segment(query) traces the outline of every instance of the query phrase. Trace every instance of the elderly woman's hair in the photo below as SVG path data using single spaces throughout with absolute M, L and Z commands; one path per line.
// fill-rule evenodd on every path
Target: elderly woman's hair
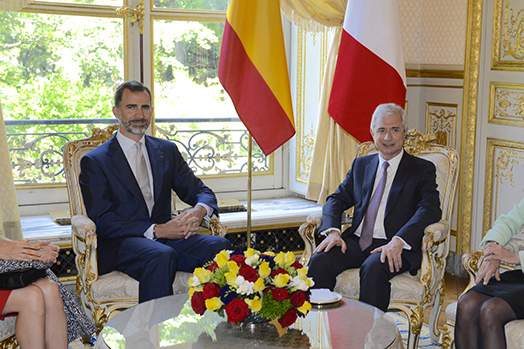
M 392 103 L 385 103 L 387 104 L 382 104 L 377 107 L 374 112 L 372 117 L 371 124 L 371 130 L 374 130 L 378 119 L 387 117 L 393 115 L 400 115 L 402 120 L 402 124 L 405 131 L 407 128 L 406 113 L 404 109 L 396 104 Z

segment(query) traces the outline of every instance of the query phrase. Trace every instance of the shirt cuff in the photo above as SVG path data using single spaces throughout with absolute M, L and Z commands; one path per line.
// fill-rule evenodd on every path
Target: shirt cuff
M 403 243 L 403 249 L 410 250 L 411 250 L 411 246 L 405 242 L 405 240 L 400 237 L 396 236 L 392 237 L 395 238 L 400 239 Z
M 156 224 L 152 224 L 146 231 L 144 234 L 145 237 L 149 239 L 153 240 L 154 238 L 153 230 Z
M 209 218 L 212 217 L 213 213 L 213 209 L 208 205 L 204 203 L 198 203 L 194 206 L 201 206 L 206 209 L 206 217 L 203 218 L 211 219 Z
M 330 228 L 326 229 L 319 233 L 323 236 L 327 238 L 328 232 L 332 231 L 336 231 L 340 233 L 341 235 L 341 230 L 337 228 Z

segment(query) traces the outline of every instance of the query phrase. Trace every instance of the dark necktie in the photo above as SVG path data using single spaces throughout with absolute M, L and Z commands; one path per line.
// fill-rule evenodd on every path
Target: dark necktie
M 363 251 L 371 245 L 373 237 L 374 227 L 378 211 L 382 198 L 387 180 L 387 169 L 389 166 L 389 162 L 384 162 L 382 167 L 383 171 L 382 176 L 372 197 L 367 210 L 366 214 L 364 218 L 361 235 L 359 240 L 359 244 L 362 250 Z
M 145 159 L 141 149 L 141 142 L 136 142 L 135 144 L 137 148 L 137 153 L 136 164 L 137 172 L 136 174 L 138 183 L 146 203 L 148 208 L 149 213 L 151 214 L 154 202 L 151 190 L 149 176 Z

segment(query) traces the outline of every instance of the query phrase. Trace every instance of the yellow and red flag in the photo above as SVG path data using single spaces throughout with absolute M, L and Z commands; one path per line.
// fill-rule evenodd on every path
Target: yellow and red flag
M 230 96 L 240 118 L 264 153 L 268 155 L 274 151 L 292 137 L 295 133 L 293 111 L 281 18 L 280 5 L 279 0 L 231 0 L 228 6 L 226 22 L 223 37 L 220 58 L 218 75 L 221 83 Z

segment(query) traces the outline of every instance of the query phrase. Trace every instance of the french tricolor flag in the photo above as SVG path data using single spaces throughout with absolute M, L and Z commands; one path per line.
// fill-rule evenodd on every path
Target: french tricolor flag
M 347 7 L 343 30 L 328 109 L 329 113 L 338 124 L 358 141 L 363 142 L 371 140 L 370 127 L 371 116 L 378 105 L 384 103 L 396 103 L 404 108 L 406 92 L 406 83 L 400 24 L 398 0 L 349 0 Z

